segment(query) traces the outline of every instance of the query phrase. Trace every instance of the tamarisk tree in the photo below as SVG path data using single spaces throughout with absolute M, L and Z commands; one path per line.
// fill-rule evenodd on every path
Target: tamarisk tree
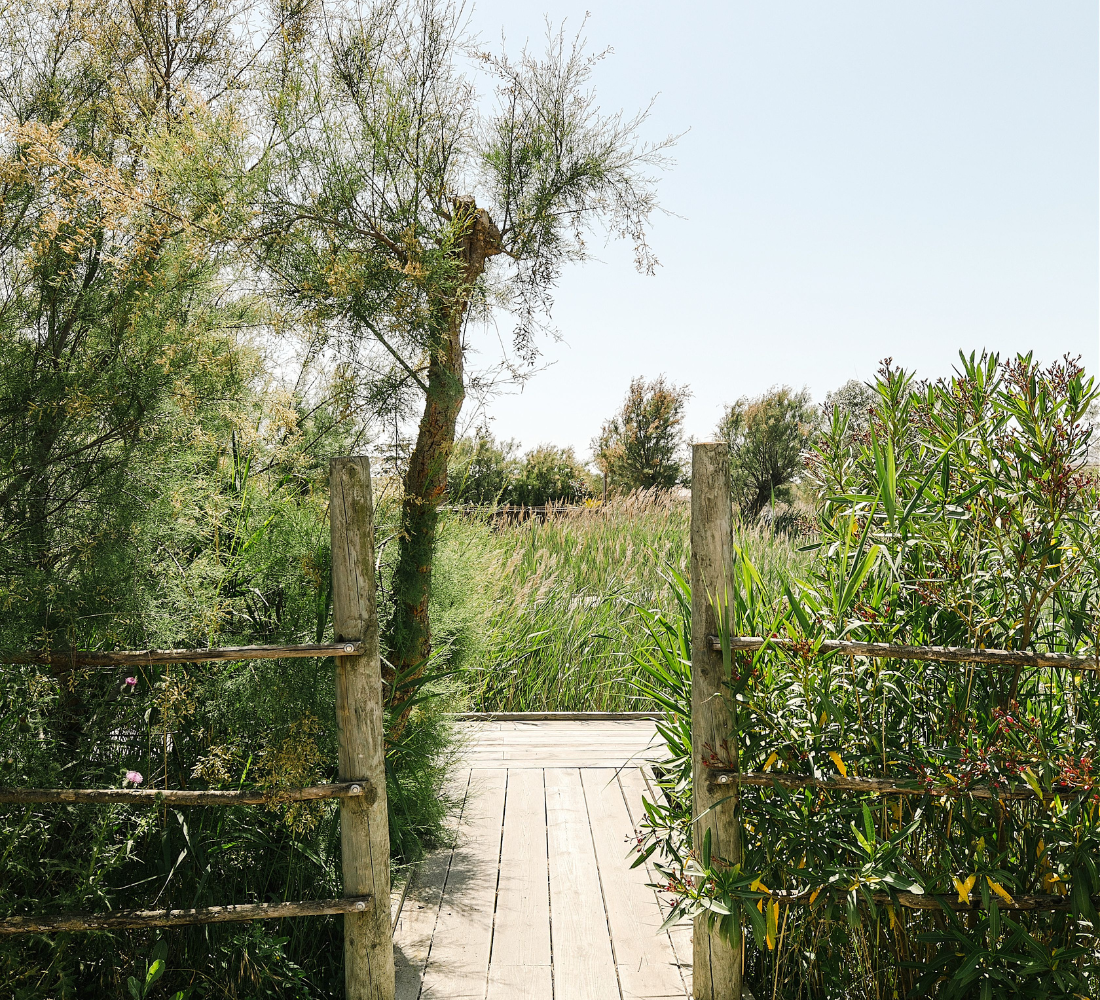
M 633 241 L 638 269 L 649 272 L 656 266 L 645 236 L 656 202 L 651 169 L 661 166 L 669 142 L 648 146 L 638 138 L 646 112 L 630 117 L 600 113 L 589 83 L 600 54 L 587 54 L 583 39 L 549 32 L 545 55 L 493 56 L 476 49 L 458 4 L 445 0 L 380 0 L 372 5 L 313 7 L 297 34 L 288 31 L 282 57 L 271 69 L 273 140 L 264 156 L 263 243 L 270 272 L 323 336 L 324 347 L 370 374 L 374 399 L 420 418 L 405 474 L 394 611 L 387 637 L 394 669 L 388 696 L 395 705 L 424 670 L 432 646 L 428 617 L 433 547 L 457 420 L 474 376 L 468 369 L 468 323 L 503 306 L 515 318 L 513 372 L 538 355 L 536 336 L 548 315 L 550 292 L 565 263 L 586 258 L 585 236 L 594 227 Z

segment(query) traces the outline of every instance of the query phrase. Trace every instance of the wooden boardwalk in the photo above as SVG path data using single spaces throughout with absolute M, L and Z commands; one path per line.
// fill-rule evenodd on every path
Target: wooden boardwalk
M 659 752 L 653 723 L 643 721 L 463 722 L 465 749 L 452 794 L 459 804 L 454 848 L 432 854 L 420 867 L 396 916 L 394 935 L 398 1000 L 649 1000 L 691 997 L 691 924 L 659 931 L 664 915 L 652 888 L 655 873 L 645 865 L 631 870 L 630 846 L 640 817 L 647 776 L 645 761 Z

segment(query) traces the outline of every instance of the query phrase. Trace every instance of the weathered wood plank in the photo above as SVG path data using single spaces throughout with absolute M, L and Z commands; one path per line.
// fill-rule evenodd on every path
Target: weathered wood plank
M 684 987 L 674 953 L 666 933 L 660 931 L 662 920 L 654 891 L 647 886 L 649 875 L 644 865 L 632 870 L 629 853 L 634 832 L 615 769 L 587 768 L 581 772 L 619 980 L 624 1000 L 654 1000 L 671 997 L 684 997 Z
M 651 771 L 648 767 L 631 767 L 620 769 L 619 780 L 636 836 L 641 833 L 641 822 L 645 814 L 643 796 L 654 802 L 657 792 Z M 691 997 L 692 983 L 692 921 L 685 919 L 674 924 L 666 930 L 680 973 L 686 995 Z M 648 861 L 645 865 L 647 885 L 658 881 L 657 872 Z M 660 895 L 655 893 L 662 921 L 668 917 L 670 909 L 661 899 Z
M 725 687 L 726 679 L 722 653 L 713 651 L 709 637 L 720 630 L 712 601 L 724 602 L 731 586 L 732 548 L 732 524 L 728 449 L 725 443 L 702 443 L 693 445 L 691 507 L 692 680 L 693 798 L 693 845 L 700 852 L 705 835 L 709 833 L 712 854 L 734 864 L 741 860 L 735 796 L 708 790 L 704 758 L 722 751 L 733 725 Z M 741 954 L 714 932 L 708 932 L 706 916 L 696 917 L 693 941 L 694 997 L 698 1000 L 740 1000 L 742 989 Z
M 457 810 L 444 823 L 454 840 L 451 847 L 434 852 L 425 859 L 415 876 L 415 883 L 409 890 L 394 928 L 396 1000 L 420 1000 L 423 977 L 440 911 L 440 903 L 454 856 L 471 773 L 468 767 L 455 772 L 448 781 L 448 796 L 456 801 Z
M 366 781 L 377 792 L 370 803 L 362 796 L 341 800 L 341 845 L 343 882 L 345 895 L 372 895 L 365 912 L 344 916 L 345 964 L 345 989 L 347 1000 L 393 1000 L 395 990 L 390 901 L 390 861 L 378 627 L 375 604 L 373 514 L 368 458 L 337 458 L 330 465 L 330 516 L 334 639 L 338 642 L 362 644 L 362 655 L 340 656 L 336 661 L 336 716 L 339 750 L 339 777 L 341 781 Z
M 552 997 L 552 988 L 546 816 L 544 776 L 540 769 L 509 770 L 491 960 L 489 972 L 489 998 Z
M 429 956 L 424 971 L 421 997 L 425 999 L 477 998 L 484 1000 L 486 994 L 504 810 L 506 771 L 499 769 L 475 769 L 472 773 L 457 846 L 452 858 Z
M 550 966 L 492 966 L 488 991 L 488 1000 L 553 1000 L 554 996 L 552 971 Z
M 618 983 L 580 775 L 579 769 L 547 769 L 546 775 L 547 824 L 555 996 L 572 1000 L 612 1000 L 621 996 Z

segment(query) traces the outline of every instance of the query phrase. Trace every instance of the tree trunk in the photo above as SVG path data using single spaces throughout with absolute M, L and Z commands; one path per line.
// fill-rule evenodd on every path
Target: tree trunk
M 484 209 L 478 209 L 472 199 L 457 199 L 455 205 L 455 220 L 465 223 L 465 230 L 455 247 L 461 273 L 451 294 L 434 305 L 433 313 L 440 317 L 438 339 L 429 358 L 426 403 L 404 481 L 398 560 L 393 579 L 395 607 L 386 640 L 393 657 L 393 667 L 383 671 L 387 703 L 401 711 L 390 739 L 399 734 L 411 709 L 405 704 L 420 685 L 432 649 L 428 609 L 439 506 L 447 486 L 447 468 L 454 442 L 457 421 L 465 397 L 462 331 L 473 287 L 484 272 L 486 260 L 500 251 L 500 232 Z

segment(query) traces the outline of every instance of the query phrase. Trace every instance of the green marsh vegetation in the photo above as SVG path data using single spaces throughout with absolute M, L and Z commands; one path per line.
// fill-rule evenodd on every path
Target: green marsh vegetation
M 746 980 L 757 997 L 812 998 L 932 997 L 965 1000 L 1097 996 L 1100 991 L 1100 676 L 1094 671 L 1024 669 L 784 653 L 773 647 L 725 656 L 734 708 L 728 744 L 707 750 L 718 765 L 804 776 L 882 777 L 914 786 L 1040 789 L 1043 801 L 923 795 L 867 796 L 823 790 L 742 789 L 739 802 L 743 855 L 739 864 L 690 850 L 690 605 L 681 580 L 677 610 L 645 616 L 652 644 L 638 657 L 643 691 L 663 705 L 670 754 L 660 796 L 650 807 L 647 853 L 659 866 L 678 914 L 705 914 L 744 951 Z M 1033 358 L 963 357 L 955 377 L 927 385 L 886 364 L 878 376 L 867 423 L 855 429 L 839 407 L 816 446 L 810 469 L 820 515 L 819 543 L 806 570 L 777 586 L 755 567 L 755 553 L 741 549 L 724 615 L 729 634 L 791 637 L 812 648 L 822 638 L 1095 654 L 1100 606 L 1100 489 L 1088 459 L 1095 386 L 1070 358 L 1042 369 Z M 978 899 L 981 909 L 958 914 L 946 906 L 915 910 L 898 905 L 898 892 L 943 900 Z M 1010 910 L 1011 900 L 1030 895 L 1056 900 L 1059 909 Z M 793 893 L 802 905 L 779 905 L 775 892 Z
M 639 694 L 632 681 L 637 672 L 635 656 L 647 643 L 637 609 L 671 611 L 676 603 L 666 579 L 669 568 L 682 573 L 688 562 L 689 499 L 684 495 L 663 491 L 640 491 L 586 508 L 522 522 L 453 515 L 447 519 L 441 532 L 436 600 L 443 634 L 455 650 L 454 664 L 467 688 L 470 708 L 479 711 L 609 711 L 653 709 L 653 702 Z M 775 582 L 805 570 L 809 556 L 798 551 L 799 540 L 762 526 L 740 528 L 738 538 L 768 579 Z

